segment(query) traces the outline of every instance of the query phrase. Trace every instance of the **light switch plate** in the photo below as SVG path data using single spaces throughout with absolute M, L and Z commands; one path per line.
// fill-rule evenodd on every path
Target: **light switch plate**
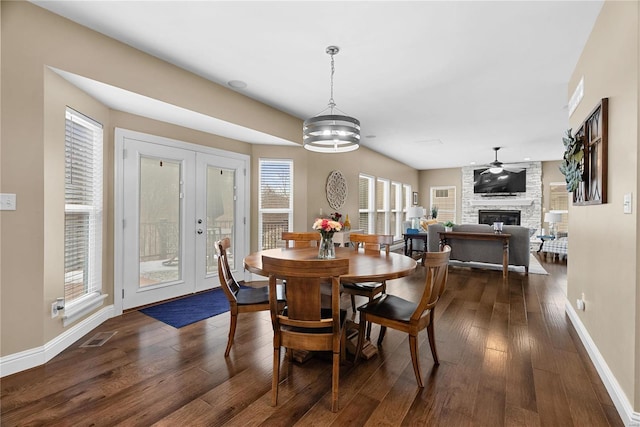
M 632 193 L 626 193 L 625 195 L 624 193 L 623 204 L 623 212 L 626 214 L 631 214 L 632 212 Z
M 0 210 L 16 210 L 16 194 L 4 193 L 0 193 Z

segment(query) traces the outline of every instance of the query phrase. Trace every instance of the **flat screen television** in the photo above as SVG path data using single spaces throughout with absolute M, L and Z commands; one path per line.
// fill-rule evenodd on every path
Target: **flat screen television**
M 488 172 L 488 168 L 474 169 L 474 193 L 495 194 L 508 194 L 526 192 L 526 169 L 523 169 L 518 172 L 504 170 L 498 174 L 493 174 Z

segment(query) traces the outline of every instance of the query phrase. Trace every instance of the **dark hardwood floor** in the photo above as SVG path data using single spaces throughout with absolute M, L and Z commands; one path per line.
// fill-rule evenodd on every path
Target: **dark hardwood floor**
M 510 274 L 508 282 L 503 282 L 500 272 L 451 267 L 448 287 L 436 310 L 436 336 L 441 365 L 434 367 L 425 330 L 420 337 L 420 353 L 426 388 L 418 389 L 410 361 L 408 338 L 390 329 L 377 356 L 358 365 L 345 364 L 340 371 L 340 411 L 330 412 L 331 363 L 329 358 L 315 357 L 302 365 L 283 366 L 278 407 L 270 407 L 272 360 L 272 334 L 268 312 L 241 315 L 234 345 L 229 358 L 224 358 L 229 319 L 228 312 L 177 330 L 136 311 L 108 321 L 43 366 L 1 379 L 1 425 L 92 426 L 134 425 L 199 426 L 299 425 L 334 426 L 386 425 L 473 426 L 622 426 L 621 420 L 576 333 L 564 312 L 565 262 L 541 260 L 549 275 Z M 424 281 L 424 270 L 421 266 L 412 277 L 388 282 L 388 292 L 411 298 Z M 114 336 L 101 347 L 85 348 L 79 346 L 98 332 L 115 332 Z M 350 307 L 348 296 L 343 296 L 344 309 Z M 377 339 L 378 328 L 374 327 L 372 338 Z

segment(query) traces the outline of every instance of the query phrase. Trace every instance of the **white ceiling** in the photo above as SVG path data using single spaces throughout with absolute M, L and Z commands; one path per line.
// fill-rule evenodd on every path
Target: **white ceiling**
M 313 2 L 257 1 L 33 1 L 42 7 L 222 85 L 237 79 L 249 85 L 237 91 L 303 119 L 325 110 L 329 97 L 330 58 L 324 48 L 335 44 L 342 50 L 335 58 L 334 98 L 340 110 L 361 120 L 363 145 L 420 170 L 488 163 L 494 159 L 493 146 L 502 147 L 497 157 L 504 162 L 560 160 L 563 149 L 561 138 L 568 125 L 568 81 L 603 3 L 599 1 L 368 1 Z M 192 116 L 184 109 L 176 124 L 216 133 L 215 118 Z M 257 143 L 286 143 L 263 135 L 243 136 L 231 131 L 223 135 Z M 139 109 L 147 108 L 159 117 L 175 117 L 153 100 L 145 99 Z M 117 108 L 120 95 L 102 86 L 100 94 Z M 93 84 L 86 81 L 84 90 L 91 92 Z

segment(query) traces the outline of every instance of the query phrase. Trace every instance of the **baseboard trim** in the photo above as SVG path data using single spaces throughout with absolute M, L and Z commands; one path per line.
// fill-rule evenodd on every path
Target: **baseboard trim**
M 103 308 L 62 333 L 42 346 L 6 356 L 0 358 L 0 378 L 42 365 L 47 362 L 105 321 L 114 316 L 114 306 L 110 305 Z
M 569 301 L 565 301 L 565 310 L 578 334 L 603 382 L 625 426 L 640 426 L 640 412 L 634 412 L 631 404 L 605 360 L 599 351 L 595 343 L 590 336 L 580 318 Z

